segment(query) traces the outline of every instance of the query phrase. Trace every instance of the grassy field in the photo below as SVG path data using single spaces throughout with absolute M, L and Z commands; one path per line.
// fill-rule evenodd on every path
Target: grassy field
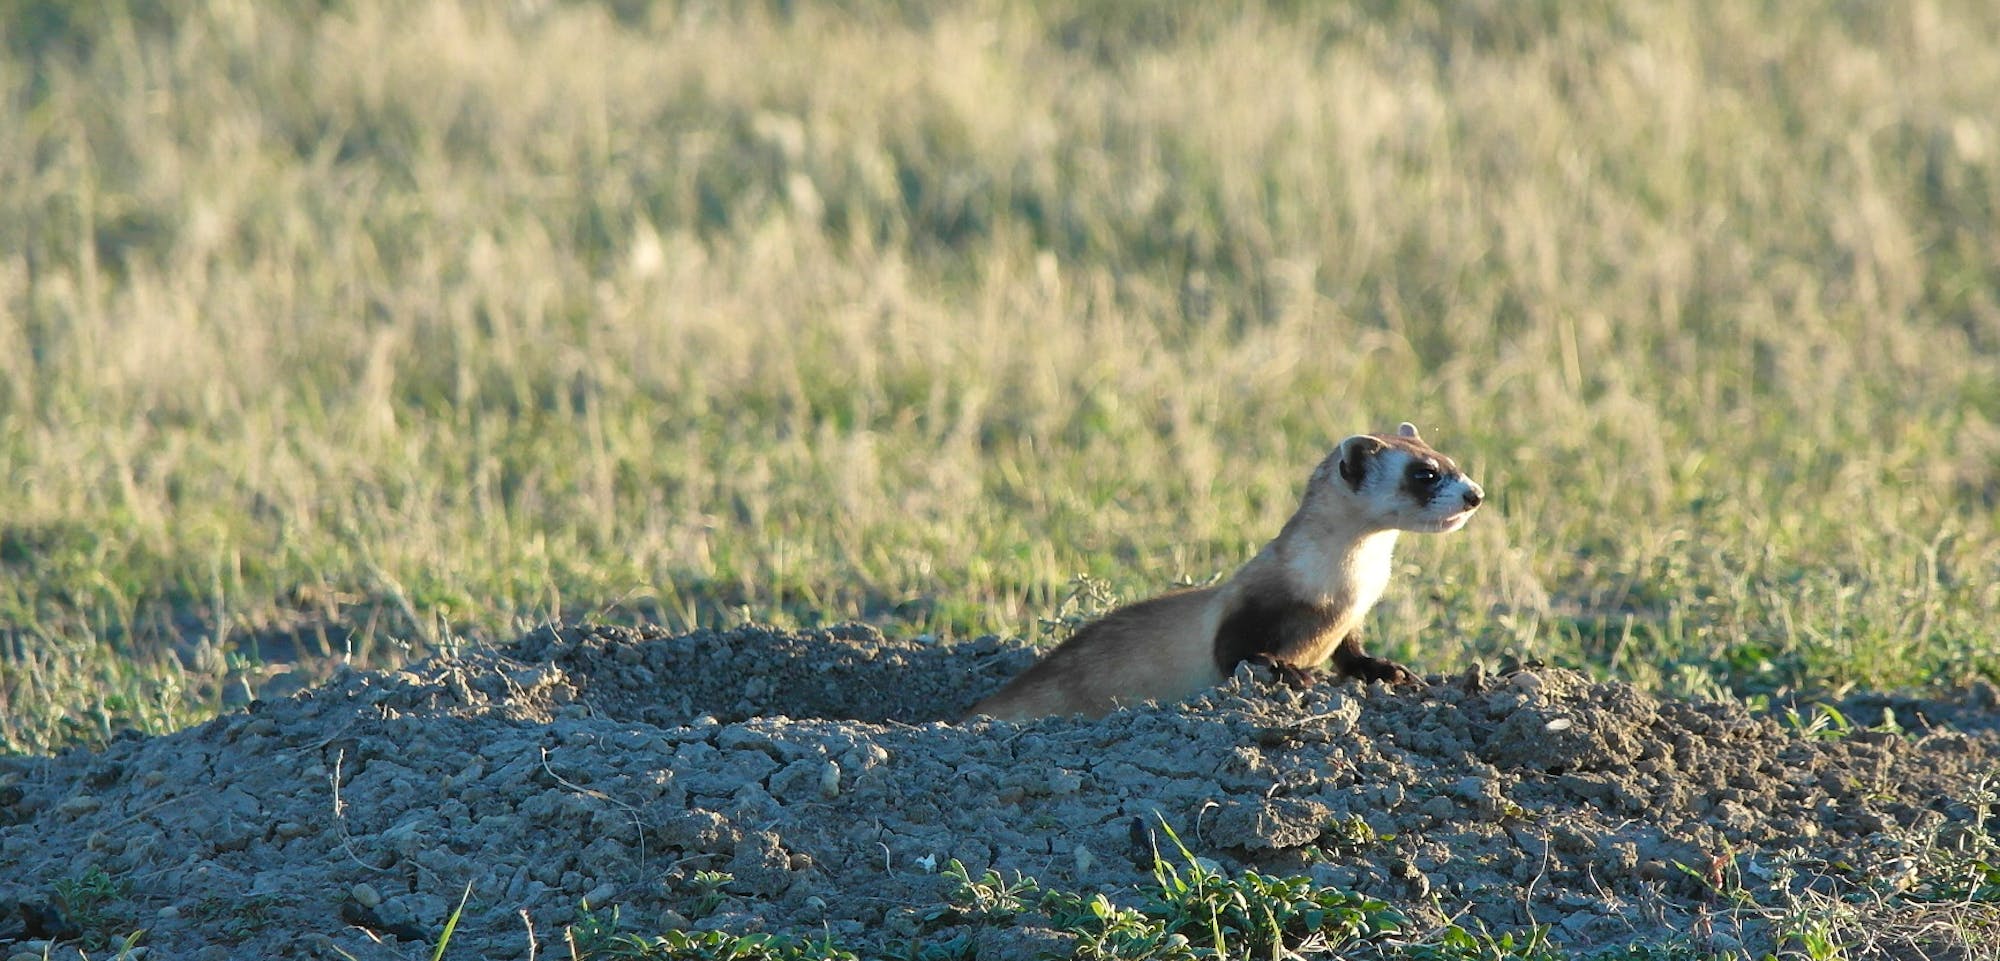
M 1313 463 L 1342 435 L 1412 420 L 1486 484 L 1493 502 L 1462 535 L 1405 539 L 1403 570 L 1374 618 L 1375 646 L 1430 671 L 1512 656 L 1549 660 L 1673 693 L 1819 691 L 2000 677 L 2000 213 L 2000 7 L 1981 0 L 1896 3 L 1340 4 L 393 2 L 60 3 L 0 2 L 0 751 L 35 751 L 197 722 L 281 667 L 389 663 L 437 644 L 498 639 L 552 616 L 702 624 L 871 620 L 896 633 L 1038 633 L 1082 572 L 1131 597 L 1228 571 L 1278 529 Z

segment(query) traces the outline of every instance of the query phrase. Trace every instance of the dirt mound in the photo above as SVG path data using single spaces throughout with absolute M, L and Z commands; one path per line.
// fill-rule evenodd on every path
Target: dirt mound
M 562 957 L 563 927 L 617 913 L 623 927 L 786 931 L 869 952 L 909 939 L 969 939 L 994 957 L 1062 943 L 1029 920 L 935 929 L 923 923 L 952 887 L 936 870 L 950 859 L 1113 896 L 1150 880 L 1155 824 L 1169 824 L 1192 850 L 1225 866 L 1301 875 L 1391 901 L 1417 919 L 1477 921 L 1496 931 L 1546 923 L 1558 944 L 1595 946 L 1684 935 L 1713 950 L 1768 949 L 1778 933 L 1752 911 L 1731 910 L 1731 891 L 1758 887 L 1856 903 L 1896 882 L 1925 846 L 1981 843 L 2000 751 L 1989 690 L 1946 702 L 1856 699 L 1841 713 L 1871 725 L 1889 708 L 1906 730 L 1798 730 L 1732 705 L 1664 701 L 1557 669 L 1446 678 L 1420 694 L 1336 684 L 1302 692 L 1239 682 L 1180 709 L 1127 711 L 1097 722 L 943 723 L 1033 657 L 1024 647 L 990 639 L 949 645 L 884 638 L 868 627 L 785 634 L 756 629 L 686 635 L 590 627 L 537 631 L 507 649 L 435 658 L 394 673 L 360 673 L 166 737 L 120 740 L 102 752 L 0 760 L 0 945 L 39 957 L 36 939 L 110 936 L 142 927 L 157 956 L 198 959 L 261 956 L 423 958 L 469 884 L 471 895 L 452 939 L 452 957 Z

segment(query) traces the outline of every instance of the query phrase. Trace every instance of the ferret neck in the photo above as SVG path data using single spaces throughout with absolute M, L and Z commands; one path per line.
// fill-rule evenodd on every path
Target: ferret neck
M 1362 533 L 1348 537 L 1321 536 L 1282 538 L 1272 545 L 1288 585 L 1297 597 L 1315 604 L 1345 608 L 1368 608 L 1378 599 L 1387 582 L 1398 532 L 1392 529 Z

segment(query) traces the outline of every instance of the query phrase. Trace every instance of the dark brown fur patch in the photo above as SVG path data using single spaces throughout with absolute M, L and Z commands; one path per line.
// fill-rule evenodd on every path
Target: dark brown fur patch
M 1419 439 L 1384 435 L 1370 435 L 1383 443 L 1384 447 L 1393 447 L 1407 453 L 1411 459 L 1398 483 L 1398 490 L 1416 504 L 1428 503 L 1440 485 L 1461 473 L 1454 461 L 1430 447 Z M 1423 468 L 1430 468 L 1433 473 L 1428 480 L 1423 479 Z
M 1385 443 L 1369 443 L 1369 441 L 1385 442 L 1390 439 L 1375 435 L 1363 435 L 1344 444 L 1341 448 L 1338 467 L 1340 475 L 1352 491 L 1359 492 L 1365 482 L 1367 475 L 1366 461 L 1384 449 Z
M 1349 634 L 1332 654 L 1332 660 L 1336 670 L 1343 675 L 1356 678 L 1364 682 L 1379 681 L 1390 683 L 1408 683 L 1417 681 L 1416 675 L 1405 667 L 1390 660 L 1369 655 L 1362 647 L 1360 636 L 1357 632 Z
M 1252 595 L 1243 598 L 1224 618 L 1218 628 L 1213 649 L 1217 666 L 1224 676 L 1231 674 L 1238 663 L 1262 656 L 1282 660 L 1284 654 L 1309 646 L 1309 642 L 1332 629 L 1342 613 L 1336 608 L 1315 605 L 1294 598 Z M 1297 665 L 1308 669 L 1316 665 Z
M 1438 487 L 1447 477 L 1441 465 L 1420 457 L 1407 463 L 1398 485 L 1399 489 L 1412 503 L 1424 504 L 1430 501 Z

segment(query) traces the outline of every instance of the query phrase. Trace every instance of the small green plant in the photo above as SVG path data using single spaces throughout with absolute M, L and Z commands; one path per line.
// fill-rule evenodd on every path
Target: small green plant
M 1120 598 L 1107 581 L 1081 572 L 1072 578 L 1069 592 L 1059 603 L 1053 616 L 1039 619 L 1040 627 L 1052 637 L 1062 640 L 1116 608 Z
M 1059 895 L 1053 901 L 1056 906 L 1055 918 L 1060 928 L 1076 937 L 1071 957 L 1090 961 L 1149 958 L 1181 958 L 1190 956 L 1191 943 L 1186 936 L 1150 919 L 1140 910 L 1118 906 L 1101 893 L 1086 899 L 1073 895 Z
M 565 929 L 565 937 L 571 956 L 575 958 L 597 957 L 612 958 L 622 956 L 612 952 L 619 938 L 618 932 L 620 911 L 614 904 L 608 911 L 585 902 L 579 905 L 576 920 Z
M 1781 956 L 1802 958 L 1806 961 L 1836 961 L 1846 955 L 1846 950 L 1837 933 L 1834 923 L 1822 912 L 1795 911 L 1780 920 L 1778 927 L 1778 939 Z
M 928 919 L 935 919 L 947 911 L 967 920 L 984 921 L 1010 918 L 1031 908 L 1028 900 L 1040 890 L 1037 882 L 1016 872 L 1013 882 L 1006 882 L 998 872 L 989 869 L 977 879 L 970 878 L 968 871 L 960 861 L 952 858 L 940 872 L 942 876 L 957 883 L 949 895 L 947 906 L 931 914 Z
M 1627 945 L 1583 955 L 1580 961 L 1724 961 L 1725 956 L 1714 952 L 1700 949 L 1689 943 L 1677 939 L 1663 943 Z
M 138 929 L 111 939 L 105 949 L 109 954 L 111 961 L 123 961 L 143 956 L 141 944 L 147 932 L 143 929 Z
M 129 946 L 137 941 L 141 932 L 126 933 L 122 938 L 112 935 L 129 924 L 129 920 L 113 908 L 114 903 L 124 898 L 126 892 L 123 884 L 110 876 L 100 867 L 93 865 L 75 877 L 58 879 L 51 884 L 54 903 L 61 917 L 80 932 L 79 940 L 86 949 L 99 950 L 123 940 Z
M 55 880 L 51 886 L 58 907 L 75 919 L 97 912 L 110 902 L 123 896 L 122 885 L 97 866 L 92 866 L 76 877 Z
M 1156 857 L 1153 871 L 1161 893 L 1148 912 L 1160 915 L 1183 933 L 1205 930 L 1215 951 L 1226 954 L 1234 943 L 1239 953 L 1275 955 L 1282 950 L 1334 950 L 1341 945 L 1395 933 L 1405 928 L 1406 920 L 1387 904 L 1344 891 L 1316 886 L 1305 877 L 1274 878 L 1248 871 L 1232 880 L 1194 856 L 1163 819 L 1161 828 L 1179 852 L 1186 867 Z
M 1738 862 L 1739 852 L 1726 845 L 1725 850 L 1712 856 L 1704 864 L 1692 865 L 1677 861 L 1673 864 L 1681 873 L 1694 881 L 1715 901 L 1746 907 L 1755 905 L 1754 897 L 1745 885 L 1741 866 Z
M 1085 959 L 1157 959 L 1163 961 L 1200 958 L 1271 957 L 1334 951 L 1403 931 L 1407 919 L 1387 904 L 1344 891 L 1318 886 L 1306 877 L 1276 878 L 1247 871 L 1233 878 L 1194 855 L 1168 825 L 1161 825 L 1180 856 L 1176 859 L 1154 858 L 1154 883 L 1135 905 L 1121 905 L 1103 893 L 1083 894 L 1047 888 L 1018 873 L 1011 883 L 990 869 L 975 880 L 956 860 L 945 867 L 945 876 L 958 882 L 949 896 L 950 906 L 927 917 L 931 924 L 1003 921 L 1031 911 L 1046 915 L 1056 928 L 1074 937 L 1070 957 Z
M 693 909 L 695 918 L 705 917 L 713 913 L 730 895 L 723 889 L 734 880 L 733 875 L 722 871 L 704 870 L 695 872 L 689 884 L 696 897 Z
M 1494 935 L 1484 929 L 1472 930 L 1452 923 L 1437 933 L 1435 941 L 1403 947 L 1396 956 L 1414 961 L 1556 961 L 1565 956 L 1549 942 L 1547 926 L 1539 925 L 1528 929 L 1518 936 L 1512 932 Z
M 1322 841 L 1328 846 L 1345 851 L 1362 851 L 1392 839 L 1394 835 L 1378 833 L 1359 813 L 1336 819 L 1327 824 L 1322 833 Z
M 447 918 L 438 941 L 430 957 L 430 961 L 441 961 L 469 900 L 472 884 L 468 880 L 459 903 Z
M 1973 817 L 1922 839 L 1917 847 L 1922 854 L 1921 865 L 1907 884 L 1895 884 L 1903 896 L 1912 900 L 1966 904 L 2000 904 L 2000 842 L 1991 829 L 1992 812 L 2000 811 L 2000 775 L 1990 776 L 1980 789 L 1963 799 Z
M 742 961 L 858 961 L 858 955 L 835 944 L 830 937 L 815 940 L 761 933 L 737 935 L 718 931 L 694 932 L 674 931 L 651 937 L 613 933 L 602 938 L 580 938 L 572 927 L 570 944 L 573 961 Z
M 735 934 L 719 931 L 693 932 L 675 930 L 651 936 L 620 932 L 620 908 L 594 908 L 586 903 L 580 906 L 576 920 L 565 929 L 565 941 L 570 961 L 791 961 L 857 961 L 858 955 L 836 944 L 831 938 L 811 939 L 765 933 Z M 733 879 L 724 872 L 702 872 L 696 876 L 716 890 Z
M 1821 703 L 1813 705 L 1811 718 L 1807 718 L 1796 708 L 1788 707 L 1783 711 L 1786 724 L 1802 736 L 1814 740 L 1840 740 L 1854 733 L 1856 727 L 1845 715 L 1830 705 Z

